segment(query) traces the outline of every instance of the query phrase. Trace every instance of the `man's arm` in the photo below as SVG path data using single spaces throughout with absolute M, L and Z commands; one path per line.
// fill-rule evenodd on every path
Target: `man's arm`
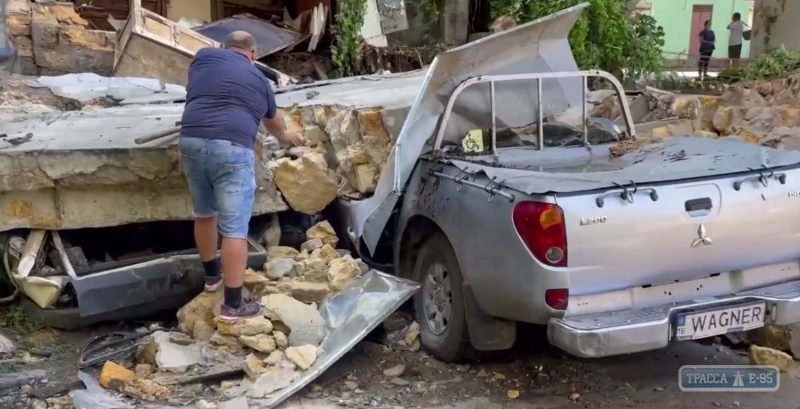
M 277 114 L 277 107 L 273 93 L 269 84 L 266 84 L 267 90 L 267 97 L 268 109 L 265 115 L 262 119 L 262 123 L 269 133 L 277 138 L 281 144 L 298 146 L 303 145 L 305 141 L 303 137 L 296 133 L 286 133 L 283 118 Z

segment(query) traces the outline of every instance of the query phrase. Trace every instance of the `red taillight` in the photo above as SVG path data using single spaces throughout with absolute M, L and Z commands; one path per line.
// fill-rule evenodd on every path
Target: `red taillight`
M 561 208 L 553 204 L 527 201 L 518 203 L 514 208 L 513 217 L 514 226 L 521 238 L 536 258 L 541 262 L 551 266 L 562 267 L 567 267 L 567 245 L 566 232 L 563 214 Z
M 569 289 L 552 289 L 546 291 L 545 296 L 545 303 L 550 307 L 557 310 L 566 310 L 568 306 L 569 293 Z

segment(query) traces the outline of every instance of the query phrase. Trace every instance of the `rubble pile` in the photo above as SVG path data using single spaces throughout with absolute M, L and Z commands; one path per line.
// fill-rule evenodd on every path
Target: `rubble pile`
M 323 352 L 320 347 L 328 332 L 327 325 L 318 306 L 330 295 L 345 288 L 368 271 L 367 265 L 347 252 L 335 248 L 338 241 L 330 224 L 324 220 L 307 231 L 308 241 L 299 249 L 276 246 L 269 249 L 268 261 L 261 272 L 247 270 L 245 282 L 245 293 L 252 299 L 259 299 L 264 309 L 264 315 L 231 323 L 218 319 L 224 291 L 202 293 L 178 311 L 179 332 L 155 331 L 141 347 L 136 356 L 136 364 L 126 368 L 114 362 L 106 363 L 100 375 L 101 385 L 133 397 L 148 400 L 159 400 L 173 394 L 172 389 L 190 379 L 211 374 L 233 375 L 244 372 L 241 382 L 225 382 L 221 390 L 227 398 L 245 397 L 255 399 L 264 398 L 288 386 L 310 368 Z M 413 334 L 408 336 L 411 343 L 418 342 Z
M 79 15 L 75 10 L 75 4 L 71 2 L 31 2 L 27 0 L 10 0 L 8 7 L 7 25 L 16 45 L 18 53 L 17 68 L 18 72 L 24 75 L 58 75 L 75 72 L 91 72 L 103 75 L 110 75 L 113 70 L 116 37 L 114 32 L 95 30 L 90 29 L 90 23 Z

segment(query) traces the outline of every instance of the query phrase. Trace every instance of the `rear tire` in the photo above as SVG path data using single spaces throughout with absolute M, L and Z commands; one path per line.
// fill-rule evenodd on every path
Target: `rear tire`
M 417 257 L 413 279 L 423 285 L 413 298 L 416 319 L 421 329 L 421 343 L 424 348 L 439 360 L 450 363 L 461 361 L 468 354 L 472 353 L 463 303 L 462 276 L 456 255 L 445 235 L 441 232 L 435 232 L 423 244 Z

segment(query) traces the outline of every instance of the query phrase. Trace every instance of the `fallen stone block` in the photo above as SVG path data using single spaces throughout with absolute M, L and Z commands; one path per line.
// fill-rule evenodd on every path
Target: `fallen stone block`
M 294 369 L 282 365 L 278 365 L 273 367 L 268 368 L 256 378 L 248 388 L 247 396 L 254 398 L 263 398 L 272 393 L 283 389 L 300 377 L 300 373 Z
M 160 370 L 179 373 L 186 372 L 187 369 L 201 361 L 201 355 L 199 347 L 192 345 L 182 345 L 172 342 L 170 334 L 162 331 L 157 331 L 151 335 L 149 341 L 141 347 L 137 355 L 137 362 L 152 365 Z
M 266 334 L 259 334 L 251 336 L 241 336 L 237 339 L 244 345 L 253 349 L 259 352 L 265 353 L 269 353 L 273 352 L 277 348 L 276 343 L 273 338 Z
M 273 166 L 273 170 L 275 177 L 275 182 L 291 208 L 300 212 L 312 215 L 320 212 L 337 197 L 338 183 L 336 176 L 328 167 L 324 157 L 320 153 L 312 152 L 294 160 L 284 158 L 277 160 Z
M 348 255 L 341 258 L 337 258 L 331 261 L 328 267 L 328 279 L 333 290 L 336 291 L 340 291 L 348 286 L 358 277 L 362 274 L 361 268 L 351 256 Z
M 195 332 L 195 327 L 199 327 L 202 329 L 206 327 L 214 328 L 215 324 L 214 322 L 215 316 L 214 309 L 223 301 L 224 292 L 220 290 L 215 292 L 209 292 L 205 291 L 201 293 L 191 301 L 185 305 L 178 311 L 177 316 L 181 331 L 191 334 Z
M 751 365 L 773 365 L 778 367 L 781 372 L 789 372 L 793 363 L 793 358 L 789 355 L 783 352 L 773 349 L 755 345 L 751 345 L 748 352 Z
M 286 358 L 303 370 L 307 370 L 312 366 L 316 359 L 318 354 L 318 347 L 311 345 L 304 345 L 297 347 L 288 347 L 285 352 Z
M 272 294 L 262 298 L 261 302 L 263 306 L 276 316 L 284 324 L 291 330 L 288 336 L 290 346 L 312 345 L 318 346 L 326 334 L 325 321 L 315 306 L 305 304 L 288 296 L 281 294 Z
M 261 315 L 256 317 L 250 318 L 233 322 L 228 322 L 217 319 L 217 330 L 220 334 L 238 337 L 247 336 L 251 336 L 270 333 L 273 329 L 273 325 L 270 320 Z M 241 337 L 239 340 L 242 341 Z
M 318 238 L 323 244 L 327 244 L 335 249 L 339 241 L 338 237 L 331 224 L 327 221 L 322 221 L 313 226 L 306 232 L 306 236 L 309 241 L 312 241 Z M 310 251 L 312 251 L 323 246 L 321 245 L 314 248 L 306 248 Z M 306 247 L 312 247 L 311 245 Z

